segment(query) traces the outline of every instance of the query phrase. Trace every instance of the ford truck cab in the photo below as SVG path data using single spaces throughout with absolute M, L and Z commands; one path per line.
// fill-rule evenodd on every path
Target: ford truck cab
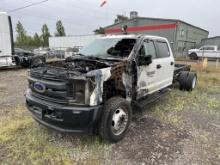
M 116 142 L 120 140 L 125 136 L 132 118 L 132 111 L 135 111 L 137 106 L 140 108 L 155 100 L 164 94 L 166 90 L 177 80 L 180 84 L 180 88 L 189 91 L 195 89 L 197 78 L 195 73 L 189 71 L 191 67 L 178 64 L 175 65 L 173 54 L 167 39 L 162 37 L 143 35 L 115 35 L 113 36 L 107 36 L 97 39 L 80 51 L 78 55 L 70 57 L 63 61 L 52 62 L 40 67 L 36 68 L 30 70 L 28 81 L 29 85 L 26 95 L 26 104 L 34 119 L 40 123 L 50 128 L 63 132 L 73 133 L 76 132 L 97 132 L 102 138 L 112 142 Z

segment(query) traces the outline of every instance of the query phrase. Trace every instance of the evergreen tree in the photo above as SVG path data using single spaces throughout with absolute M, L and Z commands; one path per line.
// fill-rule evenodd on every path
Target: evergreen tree
M 27 39 L 26 31 L 20 21 L 19 20 L 16 26 L 16 33 L 17 31 L 16 40 L 16 45 L 20 46 L 24 46 Z
M 41 39 L 39 35 L 36 33 L 35 33 L 33 38 L 34 44 L 34 46 L 38 47 L 41 46 L 42 42 L 41 44 Z
M 99 27 L 99 29 L 94 30 L 94 33 L 97 34 L 105 34 L 105 29 L 103 27 Z
M 56 23 L 56 29 L 57 33 L 56 31 L 55 36 L 66 36 L 65 31 L 65 29 L 61 21 L 62 20 L 58 20 Z
M 47 25 L 45 24 L 43 25 L 41 31 L 42 29 L 42 36 L 41 34 L 43 45 L 44 47 L 48 47 L 49 45 L 49 37 L 51 36 Z

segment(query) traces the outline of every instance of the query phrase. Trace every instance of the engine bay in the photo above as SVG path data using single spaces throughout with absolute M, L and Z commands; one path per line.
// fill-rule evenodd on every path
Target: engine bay
M 74 71 L 82 73 L 86 73 L 93 70 L 105 68 L 111 66 L 112 62 L 108 62 L 93 60 L 86 59 L 82 59 L 78 58 L 80 59 L 68 59 L 64 61 L 58 61 L 47 64 L 49 67 L 53 67 L 65 69 L 69 71 Z

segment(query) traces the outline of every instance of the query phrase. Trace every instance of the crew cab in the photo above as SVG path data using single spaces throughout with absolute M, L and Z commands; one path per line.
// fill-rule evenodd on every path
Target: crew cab
M 188 52 L 189 57 L 194 60 L 198 60 L 200 58 L 206 58 L 215 59 L 220 58 L 220 48 L 218 46 L 214 45 L 208 45 L 204 46 L 200 47 L 202 48 L 196 49 L 190 49 Z
M 180 89 L 190 91 L 195 88 L 197 79 L 196 73 L 190 71 L 190 66 L 187 65 L 175 64 L 173 54 L 167 39 L 162 37 L 143 35 L 117 35 L 113 36 L 107 36 L 97 39 L 87 46 L 84 47 L 78 54 L 61 61 L 52 62 L 37 68 L 31 69 L 28 77 L 29 85 L 26 94 L 26 104 L 34 119 L 38 122 L 48 127 L 61 132 L 74 133 L 80 132 L 98 133 L 102 138 L 111 142 L 116 142 L 122 139 L 128 130 L 132 117 L 132 111 L 145 107 L 150 103 L 156 100 L 165 93 L 170 86 L 175 82 L 179 82 Z

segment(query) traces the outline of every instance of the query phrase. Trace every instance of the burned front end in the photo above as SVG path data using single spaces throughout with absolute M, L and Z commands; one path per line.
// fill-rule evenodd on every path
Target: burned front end
M 86 132 L 91 131 L 98 122 L 102 111 L 102 105 L 110 98 L 119 95 L 130 101 L 134 95 L 132 92 L 135 83 L 134 79 L 135 75 L 132 70 L 133 62 L 132 60 L 128 61 L 130 55 L 136 42 L 136 38 L 133 36 L 129 36 L 113 37 L 111 36 L 98 39 L 80 51 L 78 55 L 67 58 L 66 60 L 52 63 L 31 70 L 28 79 L 29 83 L 29 87 L 26 94 L 26 100 L 27 106 L 34 118 L 39 122 L 47 126 L 63 132 Z
M 43 67 L 39 67 L 31 70 L 28 79 L 29 83 L 29 87 L 26 94 L 26 103 L 29 110 L 32 114 L 34 119 L 46 126 L 53 128 L 62 132 L 87 132 L 92 130 L 92 126 L 96 123 L 102 107 L 101 102 L 102 104 L 103 82 L 106 81 L 110 76 L 110 66 L 104 63 L 90 60 L 78 60 L 69 61 L 62 61 L 53 63 Z

